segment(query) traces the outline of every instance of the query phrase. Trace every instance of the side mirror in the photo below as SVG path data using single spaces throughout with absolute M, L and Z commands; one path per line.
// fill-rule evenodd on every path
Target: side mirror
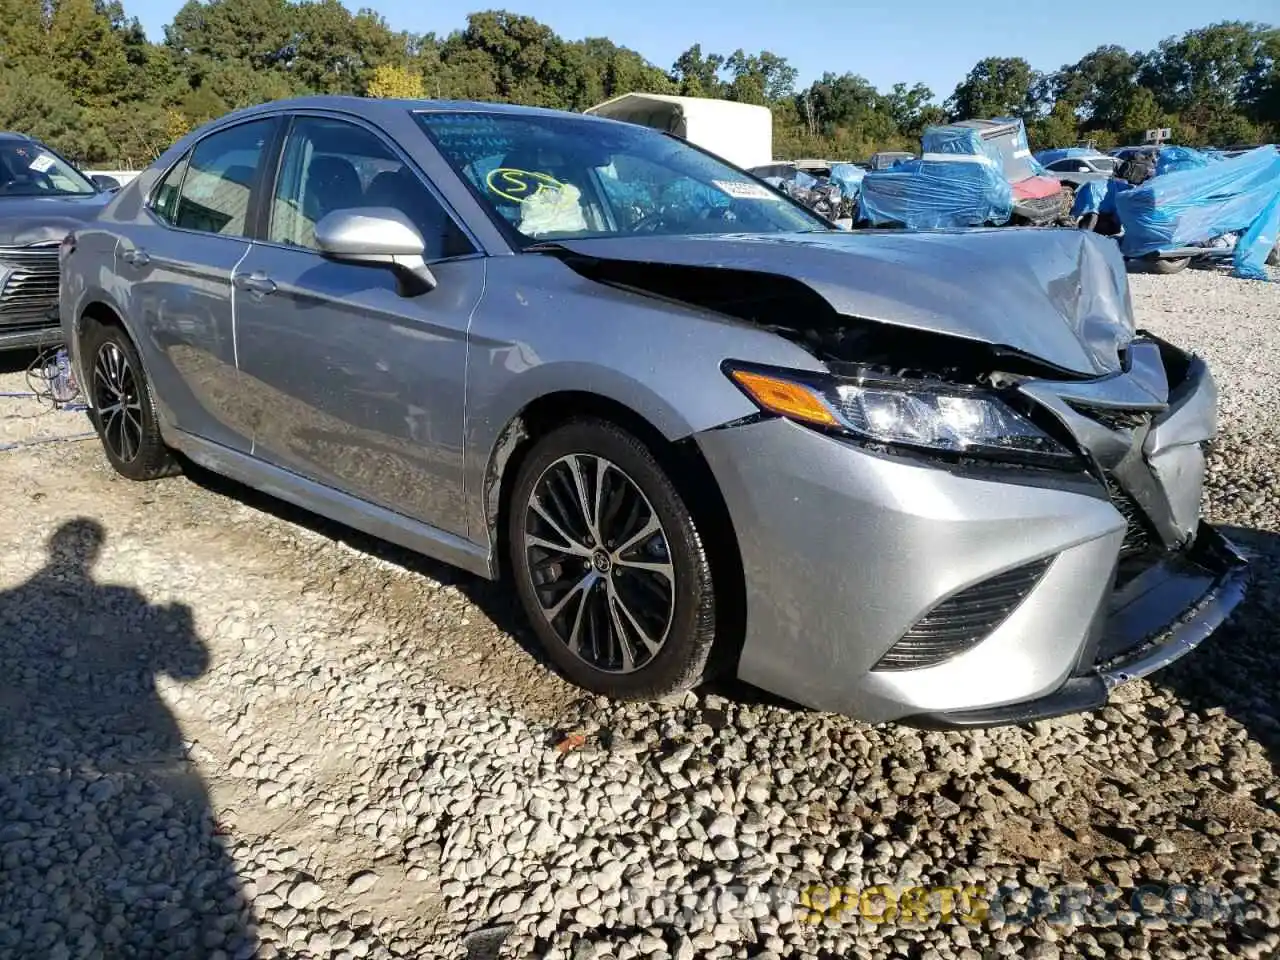
M 401 296 L 414 296 L 434 289 L 439 284 L 424 260 L 425 244 L 423 237 L 411 221 L 401 212 L 393 208 L 371 207 L 336 210 L 324 216 L 315 226 L 316 241 L 322 255 L 339 262 L 388 267 L 397 275 Z
M 121 189 L 121 185 L 117 179 L 108 175 L 102 174 L 95 174 L 90 177 L 92 181 L 102 192 L 108 192 Z

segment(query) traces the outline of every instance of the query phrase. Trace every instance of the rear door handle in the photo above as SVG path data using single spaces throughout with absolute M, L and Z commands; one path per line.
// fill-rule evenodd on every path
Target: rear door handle
M 150 261 L 149 255 L 145 250 L 138 248 L 132 248 L 122 252 L 121 257 L 127 262 L 136 266 L 146 266 Z
M 235 285 L 239 288 L 249 292 L 264 295 L 272 293 L 277 289 L 276 283 L 264 275 L 259 273 L 249 275 L 237 275 L 234 280 Z

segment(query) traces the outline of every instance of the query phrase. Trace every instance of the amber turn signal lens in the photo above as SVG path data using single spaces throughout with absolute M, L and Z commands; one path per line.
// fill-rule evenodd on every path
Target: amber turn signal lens
M 839 426 L 839 422 L 815 391 L 798 383 L 758 373 L 734 369 L 730 375 L 762 408 L 777 414 L 815 424 L 827 426 Z

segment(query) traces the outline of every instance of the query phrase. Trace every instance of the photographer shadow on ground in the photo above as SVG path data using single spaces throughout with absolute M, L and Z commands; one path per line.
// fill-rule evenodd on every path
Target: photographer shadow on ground
M 194 631 L 191 610 L 183 605 L 154 606 L 133 588 L 97 584 L 92 572 L 106 535 L 98 522 L 82 518 L 63 523 L 48 540 L 46 564 L 25 583 L 0 593 L 0 957 L 246 957 L 254 954 L 238 877 L 215 827 L 205 786 L 186 752 L 179 726 L 157 691 L 156 677 L 163 674 L 180 681 L 194 680 L 208 668 L 208 650 Z

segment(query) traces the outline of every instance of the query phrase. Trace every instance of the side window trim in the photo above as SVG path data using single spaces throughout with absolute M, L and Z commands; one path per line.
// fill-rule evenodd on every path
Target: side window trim
M 280 113 L 265 113 L 249 116 L 231 123 L 222 124 L 202 135 L 157 179 L 148 196 L 144 208 L 159 225 L 173 231 L 189 235 L 218 237 L 247 243 L 255 241 L 261 198 L 260 194 L 264 176 L 264 169 L 270 161 L 268 152 L 279 146 Z M 183 172 L 182 182 L 179 186 L 179 198 L 190 171 L 190 160 L 199 146 L 211 137 L 243 125 L 266 120 L 271 126 L 263 145 L 263 159 L 255 173 L 251 187 L 245 221 L 246 227 L 244 235 L 231 236 L 180 227 L 159 216 L 153 208 L 158 190 L 170 172 L 184 160 L 188 160 L 188 166 Z
M 271 115 L 276 124 L 264 147 L 264 154 L 255 187 L 255 193 L 251 194 L 249 217 L 247 221 L 249 238 L 256 243 L 268 243 L 273 203 L 279 172 L 286 146 L 294 124 L 294 118 L 291 114 L 280 113 Z
M 428 260 L 428 264 L 487 256 L 485 249 L 478 239 L 412 158 L 380 129 L 357 116 L 340 112 L 314 109 L 294 110 L 285 118 L 277 144 L 276 154 L 270 170 L 269 184 L 264 184 L 262 203 L 263 216 L 256 242 L 275 248 L 297 251 L 297 247 L 270 240 L 270 216 L 281 168 L 295 124 L 301 118 L 310 117 L 351 124 L 360 128 L 374 136 L 397 158 L 427 192 L 443 214 L 453 225 L 472 248 L 470 253 Z
M 289 245 L 277 242 L 270 239 L 277 190 L 285 157 L 291 142 L 300 113 L 294 112 L 281 116 L 272 156 L 262 188 L 263 202 L 259 204 L 258 219 L 255 225 L 254 241 L 263 245 L 280 248 L 295 249 Z
M 164 186 L 169 176 L 181 165 L 186 164 L 176 186 L 179 199 L 189 168 L 189 161 L 194 151 L 194 145 L 192 145 L 164 170 L 152 186 L 144 204 L 144 208 L 158 224 L 170 229 L 179 229 L 155 211 L 159 192 Z

